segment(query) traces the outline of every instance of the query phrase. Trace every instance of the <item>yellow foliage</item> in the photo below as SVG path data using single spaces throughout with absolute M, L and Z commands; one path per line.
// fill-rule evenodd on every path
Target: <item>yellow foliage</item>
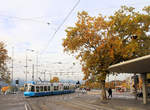
M 1 79 L 5 81 L 7 83 L 11 82 L 9 81 L 10 77 L 10 72 L 9 74 L 8 69 L 6 65 L 6 61 L 10 59 L 7 54 L 7 50 L 5 48 L 5 44 L 2 42 L 0 42 L 0 67 L 1 71 L 0 69 L 1 72 L 0 73 Z
M 24 91 L 26 89 L 24 87 L 20 87 L 19 89 L 20 91 Z
M 6 87 L 2 87 L 1 90 L 3 92 L 5 92 L 9 89 L 11 88 L 8 86 L 4 86 Z
M 59 82 L 59 78 L 57 77 L 53 77 L 53 79 L 49 81 L 52 83 L 58 83 Z
M 115 12 L 115 14 L 107 18 L 100 15 L 96 17 L 92 17 L 88 15 L 88 13 L 84 11 L 80 13 L 77 14 L 78 19 L 74 27 L 68 27 L 66 30 L 67 36 L 63 41 L 63 43 L 64 51 L 73 54 L 77 55 L 76 58 L 77 58 L 81 61 L 82 67 L 82 71 L 84 72 L 85 76 L 84 75 L 84 80 L 88 79 L 90 75 L 96 76 L 98 81 L 103 82 L 105 82 L 106 76 L 108 73 L 109 75 L 108 67 L 113 64 L 117 63 L 137 57 L 139 57 L 145 55 L 150 54 L 149 47 L 150 49 L 150 38 L 147 33 L 149 32 L 150 20 L 150 15 L 149 13 L 150 7 L 147 7 L 143 9 L 148 13 L 143 14 L 143 13 L 136 12 L 133 7 L 122 6 L 119 10 Z M 138 37 L 133 37 L 133 36 L 137 36 Z M 103 86 L 104 88 L 104 83 L 103 84 L 102 88 Z

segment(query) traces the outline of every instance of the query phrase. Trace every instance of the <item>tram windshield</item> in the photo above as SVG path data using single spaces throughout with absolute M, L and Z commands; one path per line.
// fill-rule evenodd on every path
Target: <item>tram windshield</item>
M 24 84 L 24 90 L 27 91 L 27 89 L 28 85 L 26 84 Z

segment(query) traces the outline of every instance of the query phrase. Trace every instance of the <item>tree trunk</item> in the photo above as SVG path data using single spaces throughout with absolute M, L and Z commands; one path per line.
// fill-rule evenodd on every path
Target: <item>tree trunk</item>
M 105 87 L 105 80 L 101 81 L 101 89 L 102 87 L 101 94 L 101 100 L 107 100 L 106 92 Z

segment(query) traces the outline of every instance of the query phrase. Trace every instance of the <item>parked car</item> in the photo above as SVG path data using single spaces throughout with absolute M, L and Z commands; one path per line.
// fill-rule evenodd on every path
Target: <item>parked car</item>
M 86 88 L 87 91 L 90 91 L 90 88 Z

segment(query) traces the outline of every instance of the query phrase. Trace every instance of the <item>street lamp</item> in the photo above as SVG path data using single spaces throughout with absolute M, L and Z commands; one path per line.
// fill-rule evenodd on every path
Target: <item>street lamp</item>
M 26 69 L 26 72 L 25 70 L 26 76 L 25 75 L 26 79 L 26 83 L 27 81 L 27 72 L 28 64 L 28 60 L 27 51 L 34 52 L 34 50 L 30 49 L 26 49 L 26 67 L 25 65 Z

